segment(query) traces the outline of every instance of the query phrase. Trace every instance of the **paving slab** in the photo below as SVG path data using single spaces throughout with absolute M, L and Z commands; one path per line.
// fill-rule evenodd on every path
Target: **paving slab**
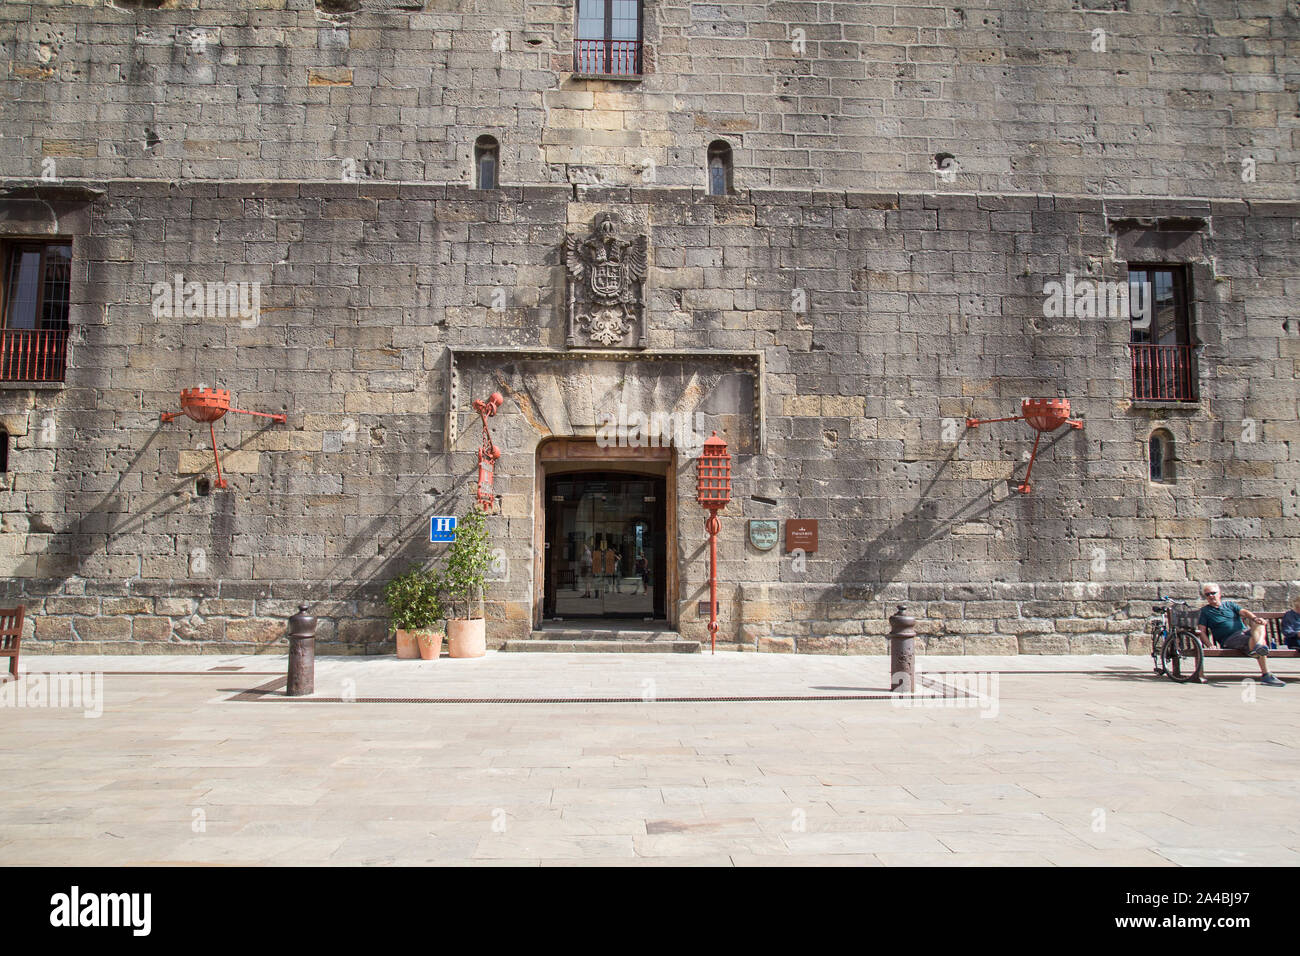
M 1242 674 L 1200 688 L 1154 679 L 1138 657 L 924 657 L 921 673 L 982 692 L 955 699 L 923 693 L 901 702 L 888 696 L 888 659 L 802 655 L 491 654 L 474 661 L 321 658 L 311 698 L 283 696 L 284 657 L 23 657 L 25 670 L 104 674 L 101 707 L 0 707 L 6 733 L 0 741 L 0 857 L 8 864 L 599 865 L 1292 866 L 1300 864 L 1300 750 L 1290 732 L 1300 686 L 1242 694 Z M 1299 686 L 1300 665 L 1281 661 L 1276 671 Z

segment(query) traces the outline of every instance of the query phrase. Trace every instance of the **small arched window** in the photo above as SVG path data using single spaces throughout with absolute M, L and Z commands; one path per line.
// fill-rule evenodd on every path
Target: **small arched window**
M 1166 429 L 1157 429 L 1150 434 L 1148 451 L 1149 455 L 1149 478 L 1151 482 L 1165 484 L 1174 484 L 1174 470 L 1175 460 L 1173 435 Z
M 723 140 L 716 140 L 709 145 L 707 157 L 708 161 L 708 195 L 729 195 L 732 190 L 732 150 L 729 144 Z
M 0 473 L 8 473 L 8 462 L 10 439 L 9 433 L 5 429 L 0 429 Z
M 498 141 L 490 135 L 482 135 L 476 140 L 474 153 L 475 161 L 475 188 L 488 190 L 497 188 L 499 181 L 499 148 Z

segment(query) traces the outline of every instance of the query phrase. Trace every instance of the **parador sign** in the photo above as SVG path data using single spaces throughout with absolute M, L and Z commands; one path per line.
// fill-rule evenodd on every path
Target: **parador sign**
M 808 553 L 816 553 L 818 546 L 818 519 L 787 519 L 785 527 L 785 552 L 789 553 L 798 550 Z

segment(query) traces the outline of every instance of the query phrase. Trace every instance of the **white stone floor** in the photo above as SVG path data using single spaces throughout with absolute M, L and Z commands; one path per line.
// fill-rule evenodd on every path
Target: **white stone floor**
M 23 657 L 24 670 L 102 674 L 102 716 L 88 719 L 79 707 L 0 706 L 0 860 L 10 864 L 607 865 L 1167 865 L 1300 863 L 1299 661 L 1273 667 L 1292 687 L 1273 689 L 1244 681 L 1257 672 L 1248 660 L 1211 660 L 1211 684 L 1196 687 L 1154 679 L 1145 657 L 921 657 L 920 670 L 985 696 L 893 702 L 886 697 L 888 658 L 734 654 L 705 655 L 492 654 L 479 660 L 399 661 L 389 657 L 318 659 L 315 697 L 345 701 L 290 699 L 267 686 L 285 675 L 284 656 Z M 849 700 L 672 701 L 670 697 L 857 697 Z M 606 697 L 583 703 L 478 703 L 473 700 Z M 456 699 L 459 703 L 370 703 L 367 698 Z

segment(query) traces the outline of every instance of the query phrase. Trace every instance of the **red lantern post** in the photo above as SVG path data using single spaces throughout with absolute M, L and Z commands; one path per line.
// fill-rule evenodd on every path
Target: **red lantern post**
M 726 443 L 713 432 L 712 436 L 704 442 L 698 465 L 697 482 L 697 501 L 710 512 L 705 527 L 710 539 L 710 621 L 708 627 L 711 638 L 711 653 L 716 653 L 717 611 L 717 536 L 720 531 L 718 512 L 728 504 L 731 496 L 731 460 Z

